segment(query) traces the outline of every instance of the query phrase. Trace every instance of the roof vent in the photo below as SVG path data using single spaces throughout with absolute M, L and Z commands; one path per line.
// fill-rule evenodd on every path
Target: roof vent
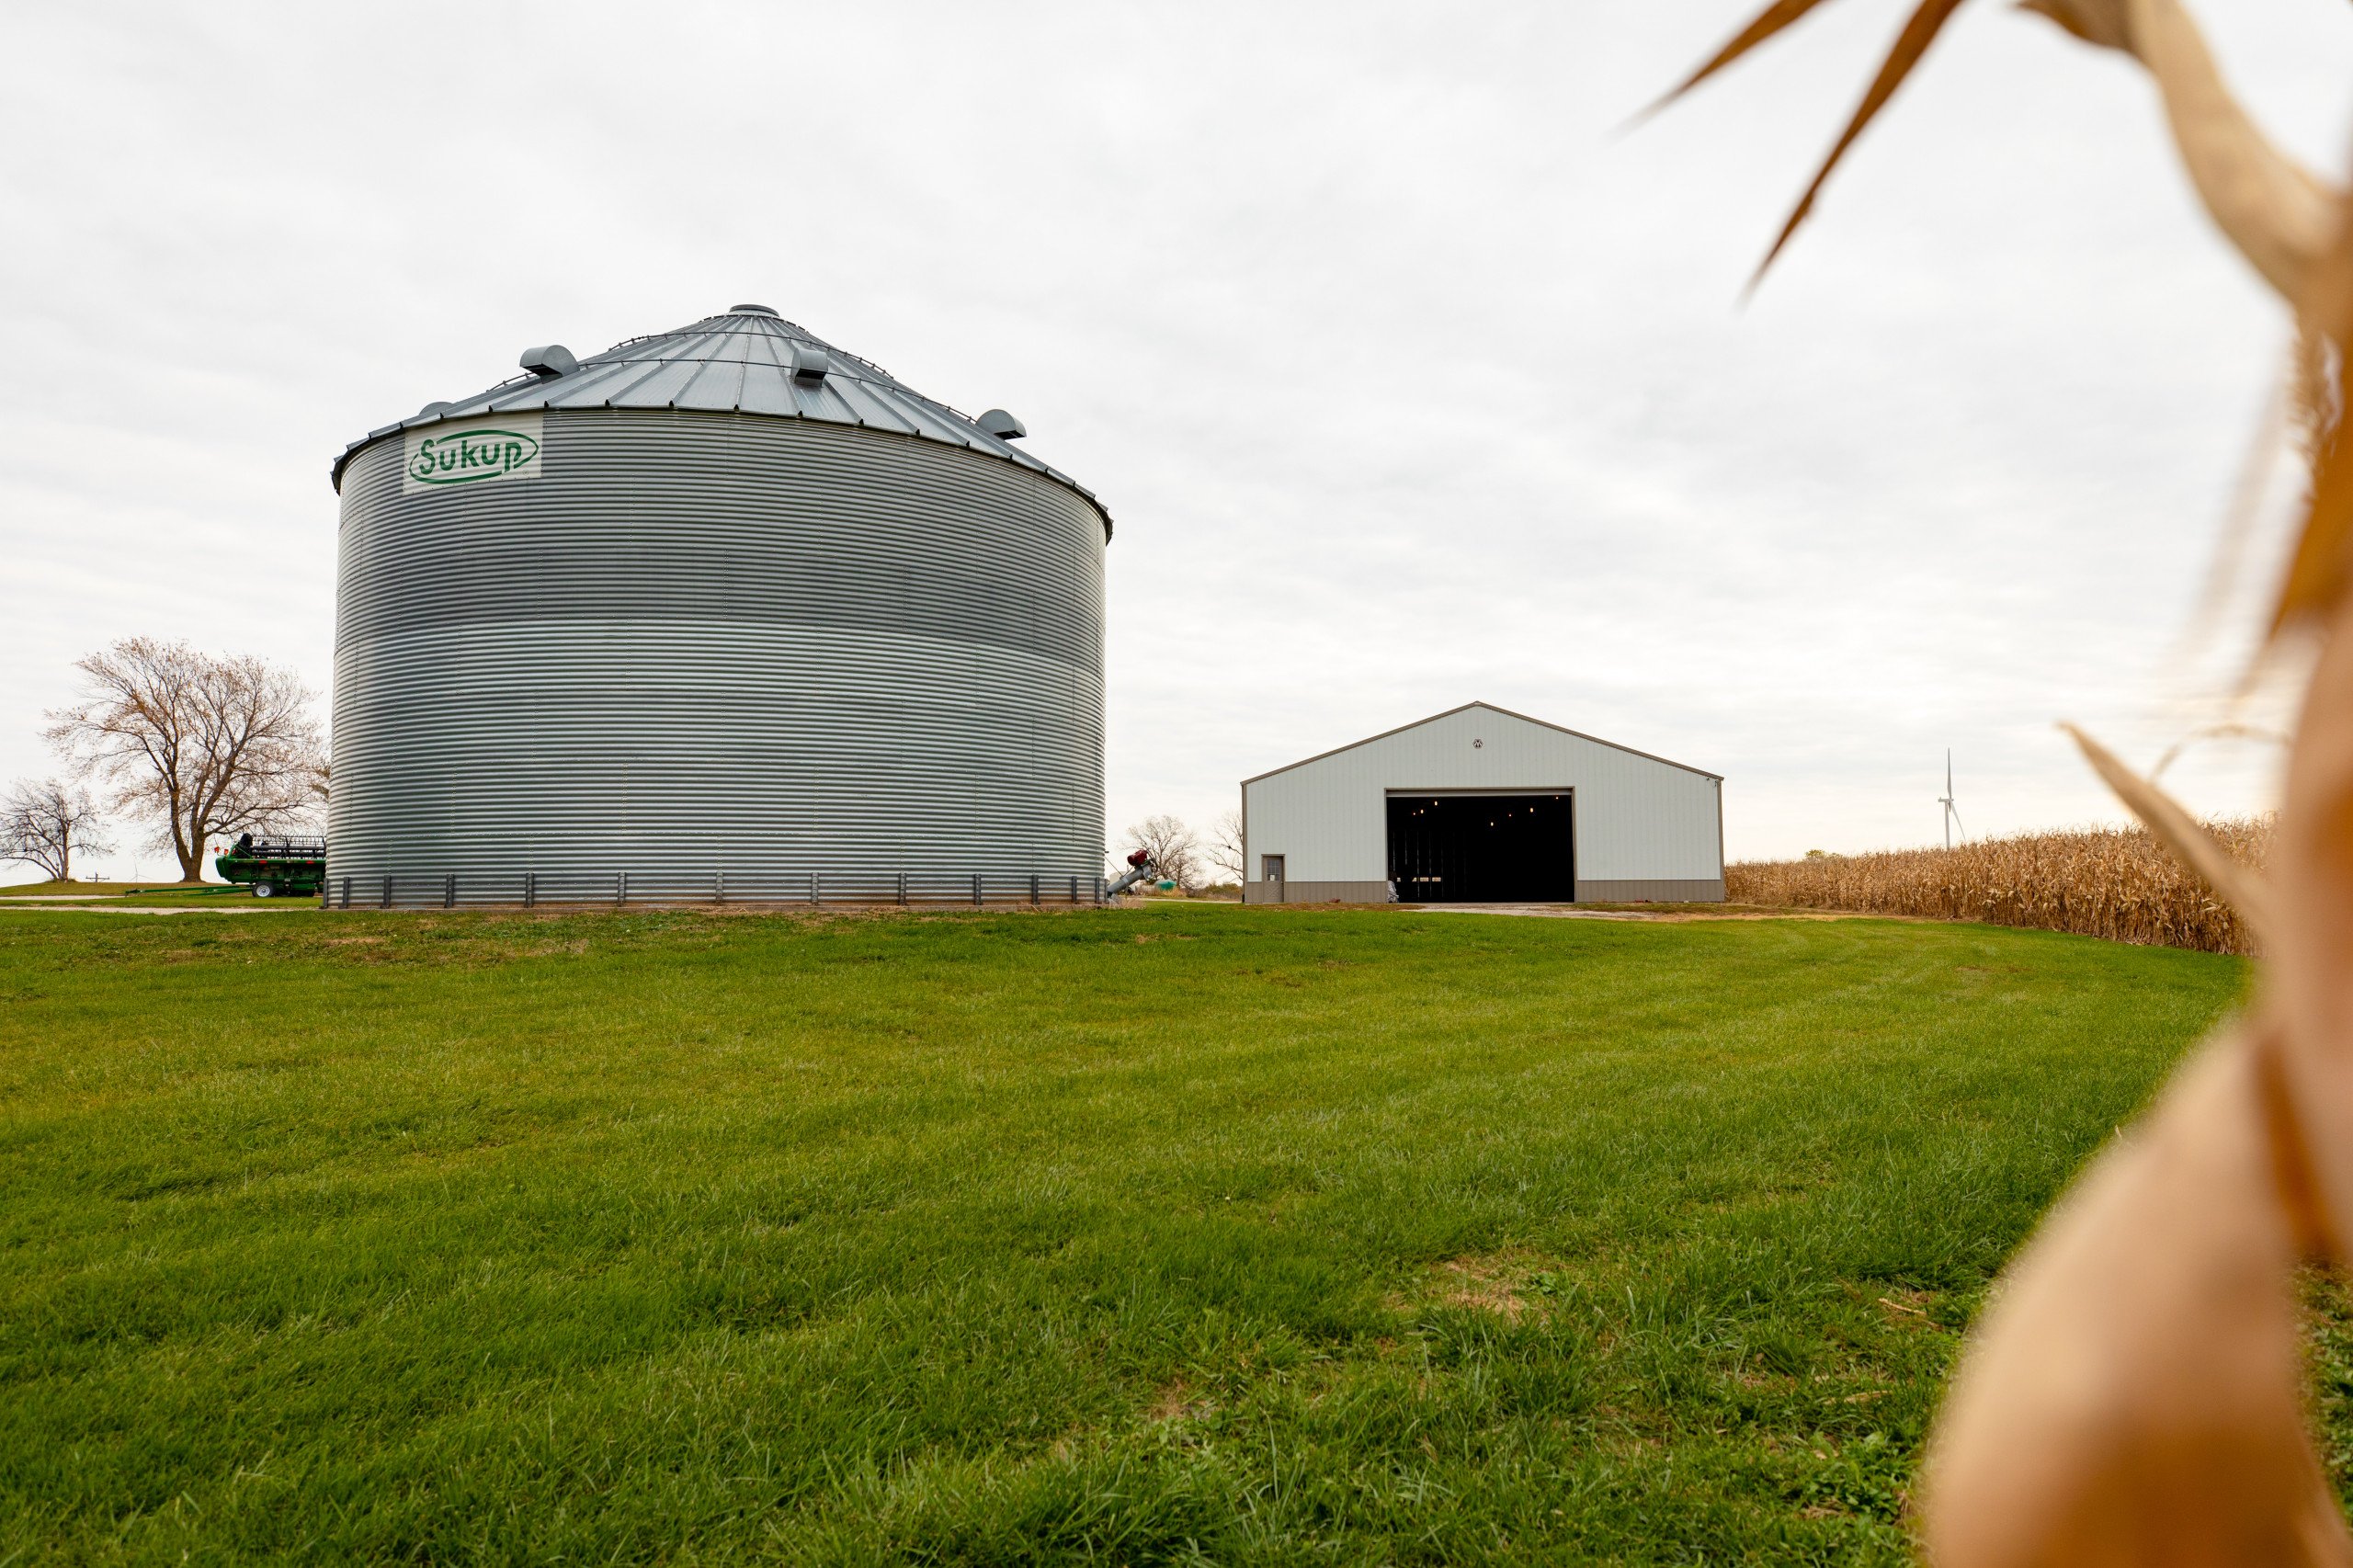
M 738 303 L 729 307 L 728 314 L 749 314 L 777 317 L 779 313 L 773 308 L 765 305 L 751 303 Z
M 433 417 L 447 414 L 458 405 L 448 401 L 434 401 L 424 405 L 414 417 L 420 418 Z
M 797 342 L 793 347 L 791 359 L 793 374 L 798 378 L 821 380 L 829 372 L 831 366 L 829 356 L 822 349 L 813 345 Z
M 1007 441 L 1022 438 L 1027 435 L 1026 426 L 1016 417 L 1001 408 L 993 408 L 983 413 L 976 421 L 979 427 L 987 434 Z
M 572 373 L 579 369 L 577 361 L 568 349 L 559 344 L 526 348 L 517 361 L 523 369 L 540 377 L 551 379 Z

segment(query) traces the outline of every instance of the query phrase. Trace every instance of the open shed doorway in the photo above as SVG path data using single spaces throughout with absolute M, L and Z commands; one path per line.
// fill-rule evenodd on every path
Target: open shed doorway
M 1387 800 L 1388 866 L 1396 898 L 1406 903 L 1573 902 L 1575 894 L 1572 794 L 1563 791 L 1498 794 L 1439 793 L 1391 793 Z

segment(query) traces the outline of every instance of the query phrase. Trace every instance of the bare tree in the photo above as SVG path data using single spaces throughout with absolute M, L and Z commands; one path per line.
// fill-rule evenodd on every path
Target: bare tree
M 57 881 L 71 881 L 73 857 L 76 853 L 106 853 L 111 846 L 98 835 L 99 811 L 85 790 L 71 790 L 57 780 L 17 780 L 0 802 L 0 860 L 30 863 Z
M 1246 883 L 1246 859 L 1242 812 L 1237 809 L 1229 809 L 1219 816 L 1211 826 L 1204 852 L 1211 864 L 1224 873 L 1237 885 Z
M 1174 815 L 1157 814 L 1126 829 L 1121 844 L 1125 849 L 1146 851 L 1159 875 L 1189 891 L 1199 880 L 1200 845 L 1193 830 Z
M 317 724 L 309 712 L 313 694 L 292 675 L 249 655 L 214 656 L 176 642 L 131 637 L 76 663 L 85 680 L 83 701 L 51 713 L 48 738 L 85 773 L 110 787 L 109 803 L 154 824 L 154 841 L 176 857 L 184 881 L 199 881 L 206 845 L 214 836 L 304 820 L 315 810 L 316 784 L 324 767 Z

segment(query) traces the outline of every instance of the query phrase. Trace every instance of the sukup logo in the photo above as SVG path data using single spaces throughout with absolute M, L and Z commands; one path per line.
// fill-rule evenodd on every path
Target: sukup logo
M 415 483 L 431 485 L 466 484 L 506 477 L 529 467 L 539 457 L 540 444 L 535 436 L 517 430 L 496 428 L 470 428 L 416 437 L 407 456 L 406 477 Z

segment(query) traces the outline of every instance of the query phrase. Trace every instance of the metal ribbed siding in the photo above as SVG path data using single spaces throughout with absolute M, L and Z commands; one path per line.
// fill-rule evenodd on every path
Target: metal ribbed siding
M 404 496 L 397 436 L 358 452 L 344 473 L 329 877 L 705 875 L 946 873 L 1094 879 L 1103 861 L 1103 516 L 1066 486 L 995 459 L 915 438 L 804 420 L 680 411 L 549 411 L 541 477 Z

